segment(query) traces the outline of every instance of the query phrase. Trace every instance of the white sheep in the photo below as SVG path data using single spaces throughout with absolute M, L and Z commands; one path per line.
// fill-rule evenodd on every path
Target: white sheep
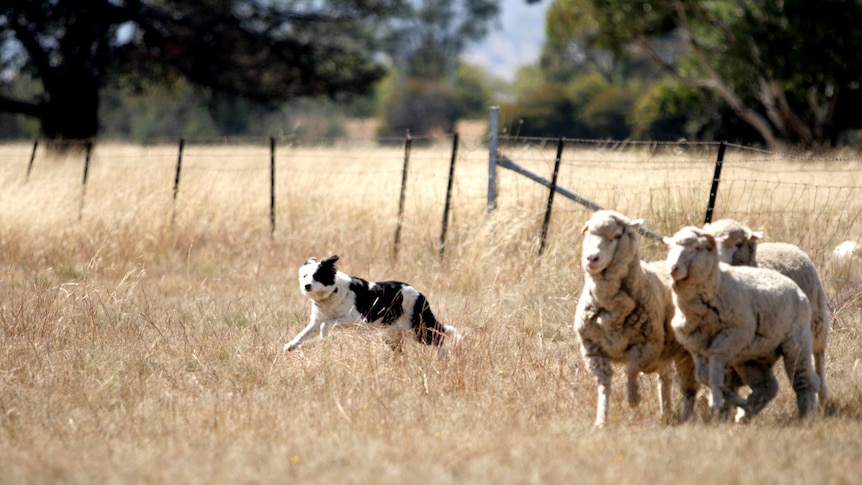
M 710 409 L 714 414 L 726 413 L 724 397 L 745 411 L 743 418 L 748 420 L 759 412 L 777 395 L 778 385 L 771 367 L 779 357 L 783 359 L 785 370 L 796 394 L 799 415 L 803 418 L 813 418 L 817 410 L 815 393 L 820 390 L 820 382 L 812 367 L 811 312 L 807 297 L 791 279 L 773 270 L 720 263 L 717 244 L 713 236 L 696 227 L 685 227 L 665 241 L 670 248 L 667 260 L 667 270 L 673 279 L 673 298 L 676 309 L 672 324 L 676 337 L 694 357 L 699 379 L 708 382 L 711 393 Z M 729 366 L 753 392 L 744 400 L 725 387 L 726 370 Z
M 856 241 L 852 241 L 848 240 L 841 243 L 833 250 L 833 258 L 835 262 L 842 263 L 851 260 L 854 256 L 858 256 L 860 254 L 859 245 Z
M 815 369 L 820 379 L 821 385 L 819 396 L 822 405 L 829 399 L 825 376 L 826 351 L 831 315 L 825 291 L 815 265 L 804 251 L 795 245 L 777 242 L 761 242 L 762 233 L 754 231 L 732 219 L 722 219 L 706 225 L 703 230 L 712 235 L 717 241 L 720 261 L 734 265 L 753 266 L 775 270 L 792 279 L 808 297 L 811 308 L 811 326 Z
M 603 210 L 595 213 L 586 223 L 583 229 L 582 263 L 585 273 L 583 290 L 577 307 L 574 326 L 580 338 L 580 349 L 587 366 L 598 384 L 598 401 L 595 425 L 600 428 L 606 424 L 612 373 L 611 362 L 625 363 L 627 380 L 626 397 L 630 406 L 635 407 L 640 401 L 638 379 L 640 372 L 659 374 L 661 413 L 667 420 L 672 416 L 671 391 L 674 363 L 676 368 L 682 394 L 680 417 L 683 421 L 691 415 L 698 386 L 691 356 L 674 338 L 670 325 L 673 309 L 670 279 L 663 269 L 663 262 L 643 263 L 640 258 L 638 229 L 643 221 L 630 219 L 619 213 Z

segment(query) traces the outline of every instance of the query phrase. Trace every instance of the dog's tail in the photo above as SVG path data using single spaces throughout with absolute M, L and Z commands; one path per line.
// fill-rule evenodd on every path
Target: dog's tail
M 417 340 L 424 344 L 438 346 L 443 344 L 444 338 L 455 337 L 458 333 L 456 328 L 439 322 L 431 310 L 430 305 L 424 295 L 420 294 L 415 302 L 414 312 L 411 324 L 416 335 Z

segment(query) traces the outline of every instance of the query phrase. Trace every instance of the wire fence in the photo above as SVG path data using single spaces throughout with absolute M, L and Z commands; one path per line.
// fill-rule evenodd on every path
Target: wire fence
M 827 259 L 836 245 L 848 240 L 858 242 L 862 233 L 862 156 L 852 151 L 836 152 L 831 156 L 783 153 L 735 144 L 683 142 L 671 143 L 596 140 L 500 137 L 497 159 L 501 166 L 517 173 L 517 177 L 507 176 L 508 170 L 499 174 L 500 193 L 521 193 L 534 184 L 547 191 L 551 174 L 557 173 L 556 191 L 566 190 L 574 194 L 575 203 L 562 204 L 553 211 L 582 213 L 599 207 L 611 209 L 646 219 L 648 236 L 670 235 L 684 225 L 701 225 L 710 219 L 732 218 L 765 232 L 768 239 L 796 243 L 819 261 Z M 554 167 L 559 143 L 565 145 L 559 168 Z M 525 171 L 546 177 L 541 181 L 522 176 Z M 489 202 L 489 207 L 501 202 Z
M 542 241 L 560 225 L 584 220 L 595 207 L 612 209 L 647 220 L 646 229 L 656 236 L 669 235 L 684 225 L 703 225 L 705 218 L 734 218 L 765 232 L 768 238 L 796 243 L 816 259 L 823 260 L 838 243 L 862 238 L 862 158 L 855 152 L 836 152 L 830 156 L 777 152 L 733 144 L 684 142 L 669 143 L 553 138 L 496 137 L 494 150 L 489 136 L 461 137 L 451 134 L 435 138 L 340 140 L 302 140 L 279 138 L 182 139 L 139 145 L 112 143 L 66 142 L 63 150 L 47 150 L 45 142 L 9 144 L 4 147 L 7 185 L 23 178 L 24 186 L 36 186 L 47 178 L 65 178 L 65 216 L 80 219 L 123 206 L 125 200 L 136 200 L 133 211 L 158 210 L 173 225 L 181 218 L 188 220 L 242 217 L 257 213 L 274 238 L 290 232 L 292 224 L 303 223 L 295 202 L 301 198 L 305 207 L 325 208 L 334 196 L 361 212 L 372 200 L 375 214 L 395 225 L 393 249 L 397 253 L 402 231 L 419 231 L 425 239 L 437 240 L 442 255 L 453 218 L 474 218 L 487 210 L 527 214 L 541 224 Z M 433 228 L 411 222 L 410 213 L 439 211 L 441 224 Z M 522 171 L 511 169 L 492 174 L 488 166 L 501 160 L 516 164 Z M 69 214 L 68 198 L 78 197 L 77 214 Z M 580 203 L 550 198 L 550 193 L 561 194 Z M 489 191 L 491 175 L 497 194 L 491 202 Z M 148 194 L 143 198 L 127 196 L 135 190 Z M 595 204 L 586 208 L 573 195 Z M 526 171 L 545 181 L 523 176 Z M 189 213 L 192 207 L 204 213 Z

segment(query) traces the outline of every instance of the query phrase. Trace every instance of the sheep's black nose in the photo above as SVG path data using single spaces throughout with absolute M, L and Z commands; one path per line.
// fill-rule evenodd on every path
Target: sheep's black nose
M 310 284 L 306 284 L 305 286 L 305 290 L 308 291 L 310 291 L 312 289 L 312 285 Z

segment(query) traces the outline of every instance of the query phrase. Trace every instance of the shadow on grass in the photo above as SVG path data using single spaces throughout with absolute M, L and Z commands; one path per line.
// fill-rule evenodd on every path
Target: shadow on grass
M 838 418 L 858 421 L 862 421 L 862 395 L 862 391 L 856 389 L 852 396 L 843 396 L 839 399 L 834 398 L 829 401 L 822 410 L 821 416 L 828 418 Z

